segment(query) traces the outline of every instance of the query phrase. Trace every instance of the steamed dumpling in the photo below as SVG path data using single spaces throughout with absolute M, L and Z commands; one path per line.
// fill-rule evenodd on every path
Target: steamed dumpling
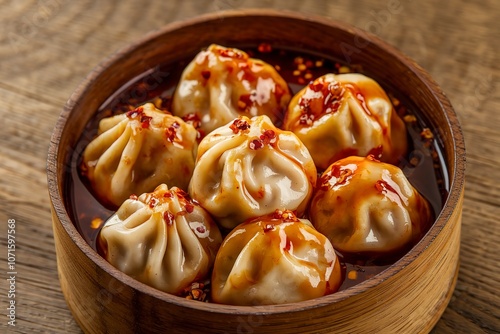
M 309 201 L 317 178 L 315 165 L 307 149 L 293 133 L 276 128 L 267 116 L 258 116 L 251 119 L 241 116 L 228 124 L 213 131 L 200 142 L 195 169 L 189 187 L 189 194 L 196 200 L 225 228 L 230 229 L 247 219 L 271 213 L 280 208 L 296 210 L 299 216 L 304 212 Z
M 232 48 L 227 48 L 214 44 L 198 54 L 190 64 L 185 68 L 173 98 L 173 113 L 178 116 L 185 117 L 191 114 L 197 115 L 201 122 L 201 130 L 206 134 L 219 127 L 224 125 L 240 115 L 248 116 L 267 115 L 274 122 L 282 121 L 287 106 L 291 98 L 291 94 L 286 82 L 272 66 L 260 60 L 251 58 L 243 51 Z
M 216 258 L 212 275 L 212 301 L 219 303 L 237 305 L 265 305 L 297 302 L 323 296 L 335 292 L 339 288 L 342 279 L 339 261 L 331 244 L 327 238 L 314 229 L 308 220 L 298 219 L 291 211 L 283 210 L 278 210 L 272 214 L 245 222 L 238 226 L 224 239 Z
M 103 203 L 118 206 L 132 194 L 139 194 L 153 190 L 157 186 L 162 183 L 186 189 L 190 180 L 194 166 L 197 144 L 196 139 L 197 133 L 193 126 L 186 123 L 181 119 L 159 110 L 151 102 L 126 113 L 103 119 L 99 122 L 98 136 L 88 145 L 83 153 L 82 172 L 87 176 L 96 195 Z
M 105 224 L 98 237 L 98 249 L 102 256 L 115 267 L 131 277 L 160 290 L 177 295 L 192 282 L 206 279 L 210 272 L 218 249 L 222 240 L 218 227 L 207 212 L 196 203 L 192 201 L 186 193 L 178 188 L 174 187 L 170 189 L 164 184 L 157 187 L 154 192 L 127 199 L 118 210 Z
M 287 130 L 293 131 L 303 142 L 310 152 L 318 168 L 323 170 L 337 160 L 353 155 L 363 156 L 372 155 L 376 158 L 389 163 L 396 163 L 399 157 L 407 151 L 407 141 L 405 125 L 396 113 L 389 98 L 377 82 L 361 74 L 327 74 L 317 79 L 304 88 L 293 97 L 288 108 L 283 127 Z
M 400 251 L 409 246 L 420 238 L 432 221 L 433 216 L 428 203 L 412 186 L 401 170 L 397 167 L 377 160 L 370 156 L 366 157 L 349 157 L 333 163 L 322 175 L 318 183 L 318 188 L 311 202 L 309 217 L 317 230 L 327 236 L 337 251 L 350 253 L 368 253 L 374 255 L 388 254 Z

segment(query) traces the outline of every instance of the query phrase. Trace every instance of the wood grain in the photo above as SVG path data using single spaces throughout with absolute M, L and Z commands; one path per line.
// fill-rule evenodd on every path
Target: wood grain
M 103 58 L 149 31 L 173 21 L 216 10 L 246 7 L 271 7 L 316 14 L 343 21 L 372 31 L 413 58 L 428 71 L 441 86 L 453 103 L 461 121 L 466 141 L 468 167 L 462 226 L 461 265 L 456 289 L 448 308 L 434 329 L 433 333 L 500 333 L 500 270 L 498 264 L 500 229 L 500 185 L 497 181 L 500 177 L 500 138 L 499 134 L 500 122 L 500 50 L 498 39 L 500 16 L 500 3 L 494 0 L 484 1 L 452 0 L 438 4 L 432 1 L 399 1 L 399 9 L 389 13 L 390 1 L 278 1 L 215 0 L 211 2 L 195 1 L 151 1 L 144 5 L 130 0 L 101 2 L 94 1 L 36 0 L 9 1 L 1 0 L 0 7 L 0 113 L 5 129 L 0 134 L 0 249 L 6 254 L 6 219 L 17 219 L 17 324 L 14 328 L 6 326 L 6 316 L 0 322 L 1 330 L 23 333 L 43 332 L 60 333 L 82 333 L 70 313 L 62 296 L 57 274 L 48 197 L 46 187 L 45 161 L 50 134 L 63 105 L 77 85 Z M 6 256 L 0 258 L 1 308 L 6 308 Z

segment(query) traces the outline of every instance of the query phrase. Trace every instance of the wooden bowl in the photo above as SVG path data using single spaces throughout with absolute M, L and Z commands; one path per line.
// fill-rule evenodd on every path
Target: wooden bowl
M 342 333 L 401 333 L 428 332 L 438 320 L 449 302 L 455 286 L 458 270 L 461 213 L 464 187 L 465 153 L 464 142 L 457 118 L 448 100 L 437 85 L 424 70 L 391 46 L 377 38 L 353 27 L 317 17 L 266 10 L 245 10 L 210 14 L 167 26 L 119 52 L 95 68 L 73 94 L 59 118 L 52 137 L 48 157 L 48 186 L 52 203 L 53 225 L 61 287 L 72 313 L 84 331 L 90 333 L 117 332 L 240 333 Z M 177 61 L 212 43 L 230 46 L 243 43 L 268 42 L 331 55 L 361 65 L 377 78 L 397 88 L 399 93 L 409 98 L 431 123 L 443 145 L 445 162 L 450 181 L 449 195 L 434 225 L 425 236 L 411 251 L 382 273 L 356 286 L 328 296 L 293 304 L 247 307 L 194 302 L 159 291 L 133 279 L 114 268 L 93 250 L 78 232 L 68 214 L 68 200 L 65 196 L 66 173 L 73 148 L 84 127 L 103 102 L 131 78 L 158 64 Z

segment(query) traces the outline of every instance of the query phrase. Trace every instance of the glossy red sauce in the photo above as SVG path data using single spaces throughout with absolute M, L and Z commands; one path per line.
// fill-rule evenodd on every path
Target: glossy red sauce
M 116 208 L 106 207 L 96 200 L 87 182 L 79 170 L 81 155 L 86 146 L 96 135 L 99 119 L 126 112 L 131 113 L 130 117 L 141 116 L 133 114 L 136 107 L 146 102 L 153 102 L 160 109 L 169 110 L 174 90 L 184 68 L 196 55 L 191 55 L 185 59 L 174 64 L 167 64 L 153 68 L 132 80 L 119 90 L 104 103 L 87 126 L 73 150 L 66 174 L 65 191 L 68 200 L 67 209 L 78 230 L 91 247 L 96 248 L 96 238 L 101 226 L 114 212 Z M 399 165 L 412 184 L 430 203 L 436 216 L 440 212 L 449 188 L 448 179 L 444 165 L 443 150 L 438 140 L 430 140 L 426 130 L 428 123 L 409 101 L 398 95 L 397 89 L 379 81 L 382 87 L 392 96 L 397 97 L 396 109 L 399 115 L 405 119 L 408 131 L 409 145 L 409 154 L 401 159 Z M 346 69 L 342 64 L 323 55 L 311 54 L 301 51 L 274 49 L 268 44 L 262 44 L 255 48 L 242 48 L 253 57 L 262 59 L 275 67 L 288 83 L 294 94 L 318 77 L 327 73 L 339 73 L 340 68 Z M 392 257 L 378 262 L 368 259 L 352 258 L 339 254 L 344 278 L 340 291 L 378 274 L 400 258 L 404 254 L 396 254 Z M 330 89 L 327 93 L 328 102 L 324 111 L 335 112 L 335 107 L 344 92 L 337 90 L 333 94 Z M 272 140 L 273 135 L 269 133 L 259 140 L 254 149 Z M 360 68 L 354 65 L 350 67 L 353 72 L 360 72 L 370 76 L 369 69 Z M 184 116 L 185 121 L 193 123 L 200 122 L 195 116 Z M 235 124 L 233 131 L 245 131 L 244 124 Z M 309 87 L 313 90 L 321 90 L 325 87 Z M 148 119 L 143 119 L 144 126 L 148 126 Z M 211 73 L 204 73 L 203 77 L 209 78 Z M 364 96 L 358 96 L 358 100 L 364 101 Z M 347 87 L 352 91 L 356 91 L 355 87 Z

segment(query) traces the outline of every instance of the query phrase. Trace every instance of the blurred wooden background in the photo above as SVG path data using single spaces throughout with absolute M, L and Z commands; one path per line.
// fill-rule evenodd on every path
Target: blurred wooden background
M 466 141 L 468 168 L 462 232 L 461 267 L 457 287 L 450 304 L 432 333 L 500 333 L 500 220 L 500 17 L 500 0 L 413 1 L 409 0 L 318 1 L 290 0 L 138 1 L 0 0 L 0 118 L 2 126 L 0 133 L 0 251 L 1 304 L 0 331 L 26 333 L 42 332 L 59 333 L 78 333 L 82 332 L 71 316 L 60 290 L 57 273 L 45 173 L 45 162 L 50 135 L 59 113 L 71 93 L 85 76 L 105 57 L 146 33 L 171 22 L 218 10 L 241 8 L 276 8 L 320 15 L 349 23 L 378 35 L 413 58 L 433 76 L 450 98 L 462 123 Z M 16 327 L 7 327 L 7 219 L 16 220 Z

